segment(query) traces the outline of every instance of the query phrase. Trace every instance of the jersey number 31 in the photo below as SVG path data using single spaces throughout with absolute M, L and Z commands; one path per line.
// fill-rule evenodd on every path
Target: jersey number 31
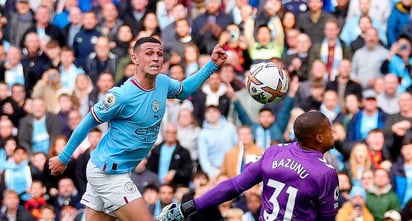
M 265 210 L 264 213 L 264 219 L 267 221 L 271 221 L 275 220 L 278 216 L 280 210 L 280 206 L 278 201 L 278 197 L 282 190 L 286 187 L 286 191 L 287 195 L 288 193 L 288 198 L 284 215 L 283 219 L 284 221 L 291 220 L 295 204 L 295 200 L 297 195 L 298 190 L 296 188 L 289 186 L 287 186 L 287 188 L 285 183 L 281 182 L 271 179 L 269 179 L 268 182 L 267 186 L 271 187 L 275 189 L 273 194 L 270 199 L 270 201 L 273 205 L 273 209 L 271 213 Z

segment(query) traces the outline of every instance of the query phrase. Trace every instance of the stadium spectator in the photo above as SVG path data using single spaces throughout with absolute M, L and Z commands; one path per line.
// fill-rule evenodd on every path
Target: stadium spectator
M 379 44 L 378 39 L 377 30 L 374 28 L 369 28 L 365 33 L 365 46 L 355 52 L 352 59 L 352 68 L 353 74 L 351 78 L 362 85 L 363 89 L 372 88 L 376 79 L 382 76 L 382 74 L 380 70 L 380 66 L 386 58 L 388 54 L 388 50 Z
M 390 153 L 387 147 L 385 146 L 384 133 L 382 129 L 372 129 L 368 134 L 366 138 L 365 137 L 365 142 L 368 147 L 368 149 L 369 155 L 371 159 L 372 167 L 376 169 L 380 168 L 381 163 L 386 160 L 390 160 Z
M 332 15 L 322 9 L 323 5 L 323 1 L 317 0 L 308 0 L 308 6 L 309 10 L 303 13 L 298 16 L 296 29 L 300 30 L 302 32 L 307 34 L 310 38 L 313 43 L 323 42 L 322 41 L 324 37 L 324 32 L 323 32 L 325 24 L 328 19 L 332 17 Z
M 208 106 L 211 105 L 217 106 L 221 115 L 227 118 L 231 102 L 230 101 L 230 97 L 226 96 L 227 86 L 222 81 L 219 73 L 217 72 L 210 76 L 210 77 L 207 81 L 201 88 L 199 91 L 192 95 L 190 99 L 193 104 L 193 113 L 198 124 L 203 126 L 205 117 L 205 112 Z
M 124 23 L 119 19 L 118 15 L 118 11 L 117 8 L 115 4 L 109 2 L 109 3 L 104 4 L 100 5 L 102 14 L 102 20 L 99 20 L 99 25 L 103 36 L 104 36 L 108 39 L 110 43 L 114 43 L 119 27 Z
M 382 169 L 376 169 L 374 172 L 374 185 L 367 191 L 366 204 L 368 209 L 374 217 L 375 220 L 383 220 L 385 212 L 392 209 L 392 210 L 399 211 L 400 209 L 400 205 L 398 197 L 395 192 L 392 191 L 390 181 L 391 183 L 389 171 Z
M 70 91 L 64 88 L 60 80 L 60 74 L 58 70 L 54 68 L 51 68 L 44 72 L 41 79 L 37 82 L 33 88 L 32 98 L 37 99 L 42 99 L 45 103 L 46 111 L 56 115 L 59 112 L 60 108 L 58 100 L 59 100 L 59 96 L 63 93 L 67 93 Z
M 411 10 L 411 2 L 408 0 L 400 0 L 402 1 L 397 2 L 393 8 L 391 9 L 390 14 L 387 20 L 388 25 L 387 26 L 388 46 L 391 46 L 400 36 L 402 30 L 406 25 L 408 22 L 412 21 L 410 16 Z
M 102 35 L 100 31 L 99 31 L 97 27 L 98 21 L 95 13 L 91 11 L 84 13 L 83 18 L 83 24 L 81 29 L 75 34 L 73 42 L 73 50 L 74 48 L 76 58 L 74 63 L 81 68 L 86 69 L 87 65 L 87 59 L 90 53 L 94 52 L 94 46 L 98 37 Z
M 141 28 L 142 24 L 141 20 L 144 15 L 145 14 L 151 10 L 148 6 L 149 2 L 148 0 L 130 0 L 131 10 L 128 10 L 126 14 L 124 15 L 123 20 L 124 23 L 130 26 L 133 32 L 133 36 L 137 36 L 138 32 Z
M 285 48 L 284 48 L 282 57 L 284 57 L 290 55 L 295 54 L 298 52 L 297 47 L 298 43 L 297 39 L 300 33 L 300 31 L 296 29 L 291 29 L 284 35 L 286 35 L 285 40 Z
M 165 44 L 171 41 L 174 37 L 176 32 L 175 30 L 176 25 L 175 22 L 182 19 L 188 19 L 190 22 L 191 20 L 188 15 L 188 11 L 189 9 L 185 7 L 182 3 L 178 3 L 173 6 L 172 12 L 173 16 L 172 14 L 174 21 L 169 24 L 162 29 L 161 30 L 161 34 L 162 42 Z
M 249 163 L 255 161 L 264 151 L 263 147 L 259 147 L 254 143 L 252 129 L 248 126 L 242 126 L 238 128 L 238 136 L 239 140 L 237 145 L 226 151 L 222 165 L 220 168 L 220 175 L 224 175 L 230 178 L 234 177 L 240 174 L 244 170 L 244 166 Z
M 65 35 L 65 41 L 66 39 L 65 45 L 71 48 L 73 47 L 73 44 L 75 40 L 75 35 L 81 30 L 82 26 L 82 20 L 83 16 L 81 11 L 80 8 L 76 7 L 72 7 L 69 12 L 69 23 L 62 30 L 64 37 Z
M 70 22 L 69 15 L 70 17 L 70 12 L 73 8 L 77 8 L 78 5 L 76 0 L 67 0 L 65 1 L 64 2 L 61 11 L 62 12 L 55 12 L 57 13 L 53 16 L 52 17 L 52 22 L 50 22 L 61 30 L 65 28 Z
M 20 206 L 20 201 L 18 193 L 14 190 L 8 189 L 3 192 L 2 208 L 5 208 L 0 211 L 0 219 L 3 220 L 11 220 L 11 219 L 15 220 L 28 221 L 35 221 L 36 219 L 32 216 L 28 210 L 23 207 Z
M 110 46 L 112 47 L 112 51 L 119 59 L 119 60 L 123 57 L 128 55 L 129 46 L 132 41 L 134 36 L 133 36 L 131 28 L 127 24 L 124 24 L 120 25 L 116 34 L 114 41 L 115 46 Z M 118 68 L 115 69 L 118 70 Z
M 247 39 L 247 43 L 249 51 L 250 58 L 252 63 L 252 66 L 262 62 L 266 62 L 273 57 L 280 57 L 282 53 L 284 42 L 277 39 L 272 39 L 271 34 L 271 30 L 269 26 L 265 24 L 256 27 L 256 37 L 254 37 L 254 29 L 245 29 L 245 38 Z
M 345 98 L 350 94 L 353 94 L 357 96 L 357 97 L 359 101 L 362 97 L 362 88 L 360 84 L 350 79 L 350 77 L 352 70 L 352 65 L 351 61 L 347 59 L 343 59 L 339 64 L 336 77 L 335 80 L 327 82 L 325 90 L 333 90 L 337 92 L 339 96 L 339 102 L 341 107 L 344 107 L 345 102 Z
M 84 74 L 84 70 L 78 67 L 74 64 L 75 57 L 74 50 L 71 48 L 67 47 L 63 47 L 61 50 L 60 59 L 60 63 L 58 67 L 58 69 L 60 73 L 60 81 L 64 88 L 65 88 L 71 91 L 71 92 L 75 89 L 76 79 L 79 74 Z
M 159 198 L 156 202 L 153 209 L 152 210 L 152 215 L 155 217 L 157 217 L 160 213 L 164 207 L 173 202 L 174 202 L 174 195 L 175 191 L 174 187 L 170 184 L 166 184 L 164 183 L 160 185 L 159 190 Z M 151 209 L 149 206 L 149 210 Z
M 331 122 L 333 122 L 340 113 L 342 112 L 341 109 L 339 102 L 339 98 L 337 92 L 332 90 L 326 90 L 324 93 L 323 97 L 323 101 L 319 109 L 319 111 L 326 115 Z
M 49 145 L 54 138 L 61 132 L 61 128 L 56 115 L 46 111 L 46 106 L 45 101 L 39 98 L 34 98 L 31 107 L 32 107 L 33 113 L 22 118 L 19 124 L 18 135 L 19 144 L 28 150 L 30 154 L 36 152 L 40 151 L 48 154 Z
M 225 13 L 220 11 L 221 5 L 221 0 L 206 0 L 206 11 L 195 18 L 192 23 L 192 35 L 195 42 L 199 47 L 200 52 L 203 54 L 210 54 L 214 46 L 218 42 L 218 38 L 221 33 L 229 24 L 233 23 L 233 18 L 229 15 Z
M 57 69 L 60 64 L 61 60 L 61 47 L 57 41 L 53 39 L 52 39 L 48 41 L 47 42 L 43 50 L 49 59 L 52 67 Z
M 25 74 L 27 70 L 23 69 L 24 68 L 22 67 L 27 68 L 22 65 L 21 61 L 22 57 L 21 50 L 19 47 L 15 46 L 10 46 L 7 53 L 6 58 L 5 60 L 0 63 L 0 79 L 1 81 L 7 83 L 10 89 L 14 84 L 20 84 L 24 85 L 25 83 Z
M 237 143 L 238 139 L 235 126 L 231 123 L 226 120 L 223 116 L 220 110 L 216 105 L 210 105 L 206 107 L 204 115 L 205 115 L 205 119 L 203 123 L 203 127 L 199 134 L 198 138 L 199 158 L 199 162 L 202 169 L 204 171 L 213 179 L 219 174 L 219 171 L 224 159 L 224 153 Z
M 409 200 L 412 199 L 411 187 L 410 183 L 412 178 L 408 175 L 407 171 L 408 171 L 412 164 L 412 136 L 409 132 L 404 138 L 402 143 L 400 155 L 397 160 L 393 164 L 390 172 L 391 174 L 391 181 L 393 188 L 397 195 L 399 199 L 401 204 L 401 208 L 404 208 Z
M 136 167 L 131 173 L 131 179 L 133 182 L 142 193 L 145 191 L 146 187 L 154 186 L 157 188 L 159 188 L 161 184 L 157 174 L 146 167 L 148 159 L 144 158 Z
M 23 66 L 23 70 L 27 70 L 25 73 L 25 85 L 27 98 L 31 96 L 32 90 L 37 81 L 41 79 L 43 73 L 48 70 L 51 65 L 50 61 L 46 54 L 44 53 L 40 47 L 40 42 L 39 37 L 36 32 L 31 32 L 26 34 L 24 40 L 23 57 L 21 61 Z
M 392 3 L 386 1 L 382 2 L 378 0 L 369 0 L 365 1 L 361 0 L 356 0 L 358 1 L 351 2 L 346 19 L 346 22 L 352 18 L 357 16 L 366 15 L 370 16 L 372 18 L 380 23 L 383 31 L 386 31 L 388 18 L 390 16 L 391 8 Z
M 327 80 L 326 65 L 320 60 L 315 60 L 312 64 L 310 68 L 307 79 L 300 83 L 298 90 L 296 100 L 294 105 L 301 108 L 306 111 L 311 108 L 319 110 L 320 104 L 322 102 L 324 89 L 328 81 Z M 310 105 L 313 103 L 309 97 L 315 98 L 315 100 L 319 102 L 319 105 L 314 106 Z M 312 94 L 314 88 L 318 88 L 323 90 L 318 92 L 321 94 Z
M 372 169 L 370 169 L 363 171 L 363 173 L 361 175 L 361 186 L 365 191 L 369 191 L 372 187 L 374 183 L 374 173 Z
M 347 16 L 350 3 L 350 1 L 348 0 L 337 0 L 337 3 L 334 9 L 331 13 L 338 21 L 339 27 L 343 27 Z
M 27 191 L 29 190 L 32 183 L 32 178 L 30 168 L 28 165 L 29 159 L 28 151 L 24 148 L 20 146 L 16 146 L 11 157 L 7 160 L 13 165 L 9 168 L 5 168 L 3 176 L 4 178 L 3 180 L 5 189 L 11 189 L 17 192 L 23 204 L 30 198 L 30 194 Z
M 90 105 L 89 98 L 89 94 L 92 92 L 93 88 L 94 88 L 90 78 L 87 74 L 81 74 L 76 77 L 75 87 L 72 94 L 73 94 L 74 99 L 77 100 L 78 104 L 75 104 L 75 109 L 78 109 L 81 114 L 81 116 L 85 116 L 89 110 Z
M 163 1 L 157 2 L 156 12 L 157 18 L 157 19 L 159 22 L 159 27 L 162 32 L 164 31 L 167 26 L 173 23 L 176 19 L 174 11 L 175 6 L 177 5 L 179 1 L 175 0 L 165 0 L 167 1 Z
M 5 32 L 6 37 L 11 45 L 20 45 L 23 39 L 23 35 L 25 34 L 29 27 L 31 27 L 34 22 L 34 13 L 30 7 L 29 0 L 18 0 L 14 1 L 16 10 L 9 11 L 9 16 Z
M 58 194 L 50 199 L 49 198 L 49 203 L 53 205 L 56 215 L 56 217 L 59 221 L 60 217 L 60 212 L 65 206 L 70 205 L 71 205 L 77 209 L 85 208 L 84 207 L 80 202 L 81 196 L 76 188 L 72 179 L 68 177 L 60 179 L 57 186 Z
M 346 132 L 348 124 L 355 114 L 360 110 L 361 102 L 357 95 L 353 94 L 347 94 L 344 99 L 344 103 L 343 110 L 340 115 L 336 117 L 335 122 L 341 123 L 344 127 Z
M 44 49 L 48 41 L 52 40 L 56 40 L 59 44 L 62 47 L 65 43 L 64 35 L 58 27 L 52 24 L 51 23 L 51 15 L 49 10 L 46 5 L 41 5 L 36 9 L 35 14 L 35 23 L 30 26 L 26 31 L 26 33 L 35 32 L 37 33 L 40 40 L 40 44 L 42 49 Z M 23 39 L 25 38 L 23 35 Z
M 183 108 L 179 110 L 177 121 L 177 135 L 179 143 L 186 148 L 190 153 L 192 161 L 195 163 L 194 166 L 196 168 L 198 164 L 198 159 L 199 157 L 197 141 L 201 129 L 200 128 L 196 122 L 195 118 L 194 118 L 192 110 L 187 108 Z
M 102 73 L 111 73 L 114 81 L 114 76 L 116 71 L 116 67 L 119 59 L 116 55 L 111 52 L 110 49 L 109 40 L 105 37 L 97 37 L 94 47 L 94 52 L 90 53 L 87 59 L 86 65 L 85 69 L 88 76 L 91 78 L 93 85 L 96 85 L 99 77 Z
M 368 154 L 369 154 L 367 145 L 364 143 L 355 143 L 351 149 L 349 158 L 345 163 L 344 167 L 344 171 L 348 173 L 351 179 L 352 186 L 361 186 L 361 179 L 363 172 L 371 169 L 372 167 L 371 160 Z
M 310 38 L 307 34 L 303 33 L 302 33 L 298 35 L 296 45 L 296 53 L 292 54 L 286 56 L 282 59 L 285 66 L 285 68 L 289 73 L 290 77 L 293 78 L 293 76 L 298 76 L 300 82 L 307 80 L 309 77 L 309 68 L 310 70 L 309 61 L 309 49 L 311 48 L 312 42 Z M 316 1 L 318 0 L 313 0 Z
M 401 35 L 396 42 L 393 43 L 388 54 L 387 55 L 386 60 L 382 63 L 381 70 L 383 74 L 390 73 L 395 74 L 400 80 L 400 85 L 398 91 L 402 92 L 406 90 L 412 85 L 412 78 L 410 74 L 411 70 L 411 66 L 412 58 L 411 54 L 412 52 L 412 44 L 411 39 L 407 36 Z
M 348 173 L 342 171 L 338 173 L 339 187 L 339 193 L 338 204 L 338 208 L 341 208 L 344 203 L 348 201 L 350 201 L 350 191 L 352 187 L 351 181 L 349 176 Z
M 163 42 L 166 52 L 171 53 L 176 53 L 181 56 L 185 55 L 184 54 L 184 50 L 185 46 L 189 44 L 193 44 L 194 42 L 191 35 L 191 28 L 190 21 L 186 19 L 182 19 L 174 21 L 175 27 L 175 34 L 172 39 L 171 37 L 168 42 Z
M 390 114 L 385 122 L 385 126 L 383 129 L 385 137 L 386 144 L 390 150 L 391 160 L 394 161 L 397 159 L 400 153 L 400 149 L 401 143 L 403 138 L 412 127 L 412 95 L 408 92 L 404 92 L 399 95 L 399 100 L 397 105 L 400 109 L 400 113 Z
M 163 142 L 153 148 L 147 162 L 147 168 L 157 174 L 159 179 L 163 183 L 170 184 L 175 188 L 179 186 L 189 186 L 189 182 L 192 176 L 193 165 L 191 160 L 189 151 L 185 147 L 181 146 L 177 139 L 177 135 L 178 129 L 176 125 L 172 123 L 164 125 L 163 134 Z
M 140 36 L 151 36 L 160 38 L 161 32 L 160 28 L 159 27 L 159 23 L 157 19 L 156 14 L 153 12 L 146 12 L 141 19 L 141 25 L 137 35 Z
M 69 125 L 69 115 L 71 110 L 72 112 L 73 108 L 73 103 L 72 98 L 68 93 L 64 92 L 63 92 L 59 94 L 58 98 L 58 102 L 59 110 L 57 114 L 58 118 L 59 118 L 59 122 L 61 125 L 62 131 L 61 129 L 61 134 L 65 135 L 66 137 L 70 137 L 72 130 Z
M 192 75 L 201 67 L 198 61 L 200 57 L 200 52 L 198 46 L 195 44 L 186 44 L 183 50 L 183 56 L 178 55 L 180 56 L 185 69 L 186 78 L 190 77 Z M 173 53 L 172 53 L 171 58 L 172 60 L 173 54 Z
M 347 129 L 348 132 L 347 137 L 347 141 L 360 141 L 365 139 L 370 130 L 377 128 L 383 129 L 387 116 L 388 115 L 378 108 L 377 103 L 377 97 L 376 92 L 371 89 L 367 89 L 362 94 L 363 98 L 362 103 L 363 108 L 358 111 L 352 118 L 348 124 Z
M 44 166 L 47 160 L 47 156 L 45 153 L 41 152 L 35 152 L 30 155 L 30 161 L 29 163 L 32 176 L 33 180 L 42 180 L 44 175 Z
M 377 97 L 378 107 L 383 111 L 388 114 L 394 114 L 399 112 L 400 108 L 398 104 L 399 96 L 398 90 L 399 86 L 399 81 L 398 77 L 394 74 L 386 74 L 384 77 L 384 91 L 381 93 L 377 95 Z
M 44 197 L 45 192 L 46 194 L 46 189 L 42 181 L 38 180 L 33 180 L 29 189 L 30 197 L 24 204 L 24 208 L 27 209 L 38 221 L 41 217 L 41 209 L 42 207 L 47 205 L 47 203 Z
M 374 219 L 373 215 L 370 212 L 366 206 L 366 199 L 367 195 L 365 191 L 362 187 L 353 187 L 350 193 L 350 201 L 344 203 L 342 207 L 340 208 L 336 217 L 336 221 L 355 220 L 360 219 L 364 221 L 373 221 Z
M 350 42 L 350 46 L 353 52 L 354 52 L 361 48 L 365 45 L 365 34 L 368 29 L 373 27 L 372 20 L 368 15 L 361 15 L 359 19 L 359 32 L 360 32 L 357 38 L 356 38 Z M 383 44 L 383 43 L 380 39 L 379 42 L 382 46 Z
M 320 41 L 322 42 L 314 43 L 310 50 L 310 53 L 309 57 L 311 61 L 310 64 L 316 59 L 320 59 L 326 66 L 326 70 L 328 74 L 328 80 L 332 81 L 336 79 L 339 73 L 340 62 L 341 63 L 343 59 L 350 59 L 352 56 L 350 49 L 339 37 L 340 29 L 338 22 L 335 18 L 329 18 L 325 23 L 323 31 L 325 37 Z

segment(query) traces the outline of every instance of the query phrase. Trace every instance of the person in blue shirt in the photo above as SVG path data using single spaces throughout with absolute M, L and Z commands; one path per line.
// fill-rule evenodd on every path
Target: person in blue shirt
M 67 145 L 59 156 L 51 158 L 49 162 L 49 167 L 52 175 L 57 175 L 63 172 L 75 149 L 85 138 L 89 130 L 104 122 L 109 122 L 109 129 L 92 153 L 86 170 L 88 182 L 86 190 L 81 202 L 86 205 L 86 221 L 98 220 L 103 221 L 113 221 L 117 219 L 125 221 L 137 220 L 142 221 L 153 220 L 140 193 L 130 177 L 130 173 L 136 166 L 149 152 L 156 141 L 168 98 L 174 98 L 185 99 L 200 88 L 205 80 L 223 64 L 227 57 L 226 53 L 219 44 L 214 49 L 211 55 L 211 60 L 193 76 L 181 82 L 171 79 L 166 75 L 160 73 L 164 59 L 164 50 L 161 42 L 154 37 L 145 37 L 139 39 L 134 46 L 133 52 L 131 59 L 136 69 L 135 74 L 120 87 L 115 87 L 108 91 L 104 99 L 94 105 L 82 121 L 74 131 Z

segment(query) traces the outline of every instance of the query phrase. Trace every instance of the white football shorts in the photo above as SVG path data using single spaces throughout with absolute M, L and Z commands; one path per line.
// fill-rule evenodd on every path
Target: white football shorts
M 82 198 L 81 203 L 90 208 L 97 211 L 103 212 L 110 215 L 114 216 L 114 211 L 132 201 L 138 198 L 141 198 L 142 196 L 136 186 L 130 178 L 130 173 L 120 174 L 108 174 L 104 172 L 95 165 L 89 160 L 86 171 L 88 183 L 87 184 L 86 191 Z

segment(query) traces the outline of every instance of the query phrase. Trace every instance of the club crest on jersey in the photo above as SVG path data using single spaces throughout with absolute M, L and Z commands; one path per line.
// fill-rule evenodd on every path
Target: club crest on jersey
M 105 97 L 102 103 L 101 108 L 107 111 L 110 107 L 114 105 L 116 101 L 116 98 L 114 94 L 108 93 Z
M 152 109 L 154 112 L 158 112 L 160 108 L 160 105 L 158 101 L 156 100 L 155 99 L 152 103 Z
M 124 190 L 128 193 L 134 193 L 137 189 L 136 185 L 135 185 L 131 182 L 127 182 L 124 187 Z

